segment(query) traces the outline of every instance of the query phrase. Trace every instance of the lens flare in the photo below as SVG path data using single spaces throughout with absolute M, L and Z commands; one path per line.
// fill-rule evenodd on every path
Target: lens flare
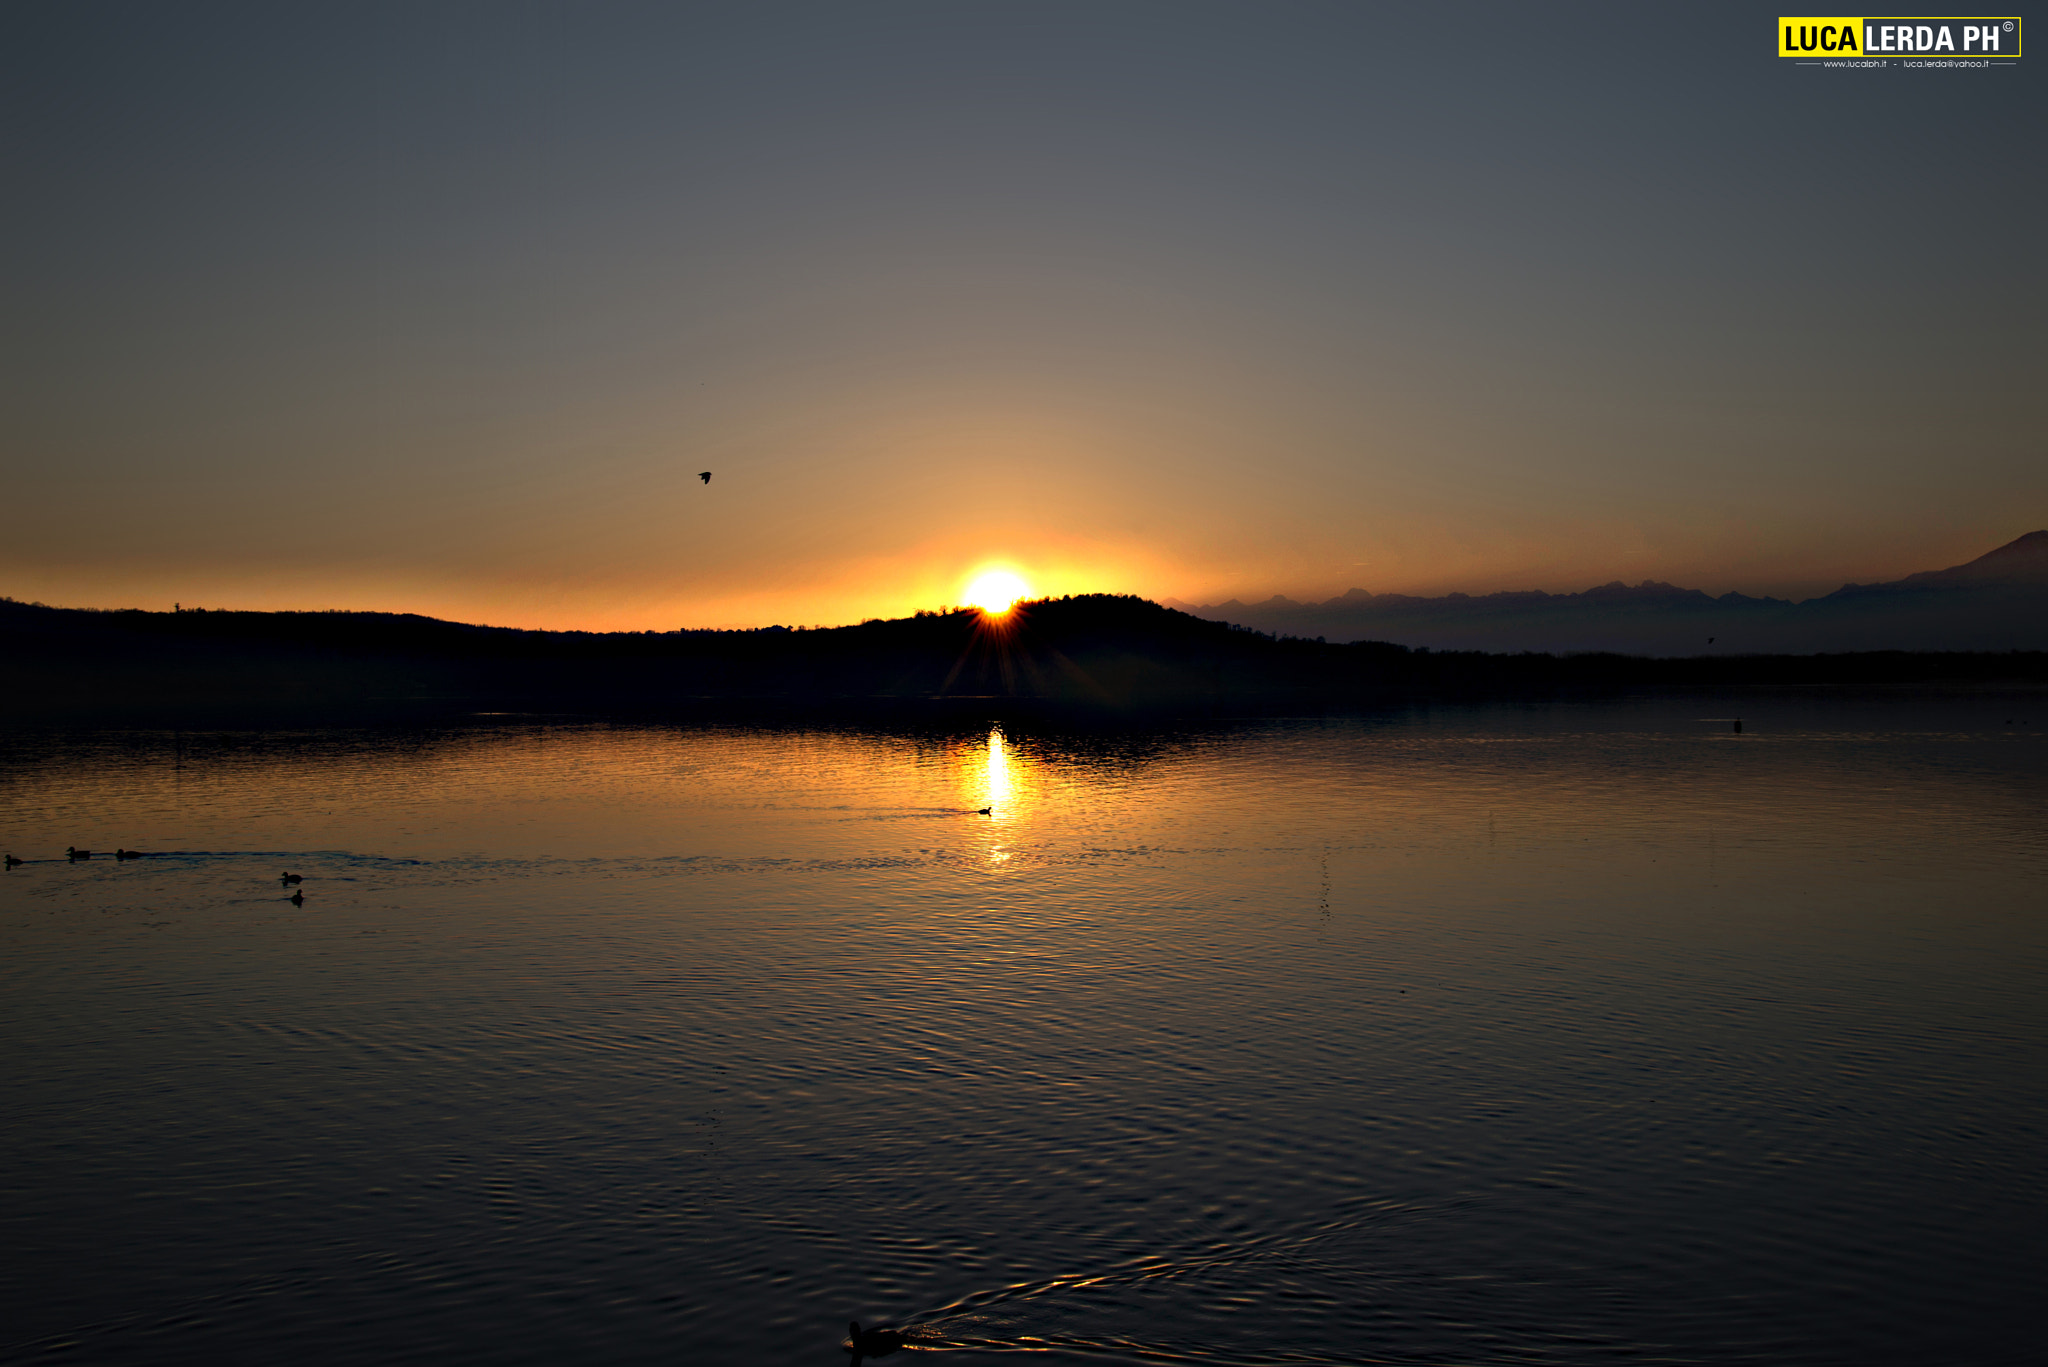
M 993 616 L 1000 616 L 1007 613 L 1018 600 L 1028 596 L 1030 587 L 1021 577 L 1011 571 L 1003 569 L 989 569 L 977 574 L 966 587 L 963 602 Z

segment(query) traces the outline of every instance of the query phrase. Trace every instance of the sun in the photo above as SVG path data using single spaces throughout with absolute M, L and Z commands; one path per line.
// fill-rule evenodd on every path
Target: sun
M 990 569 L 977 574 L 968 584 L 964 594 L 964 603 L 992 616 L 1000 616 L 1007 613 L 1018 600 L 1027 597 L 1030 591 L 1027 583 L 1015 573 L 1005 569 Z

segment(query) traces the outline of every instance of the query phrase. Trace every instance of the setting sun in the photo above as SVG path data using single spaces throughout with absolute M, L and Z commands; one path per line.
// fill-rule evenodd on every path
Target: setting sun
M 1016 601 L 1028 595 L 1030 586 L 1014 572 L 1001 569 L 991 569 L 979 573 L 967 586 L 963 600 L 966 605 L 975 607 L 991 615 L 1001 615 L 1008 612 Z

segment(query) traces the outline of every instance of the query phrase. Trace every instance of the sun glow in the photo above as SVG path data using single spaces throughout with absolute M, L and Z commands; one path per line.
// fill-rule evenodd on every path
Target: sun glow
M 977 574 L 968 584 L 964 594 L 964 603 L 992 616 L 1000 616 L 1007 613 L 1016 601 L 1029 595 L 1029 586 L 1020 576 L 1006 569 L 988 569 Z

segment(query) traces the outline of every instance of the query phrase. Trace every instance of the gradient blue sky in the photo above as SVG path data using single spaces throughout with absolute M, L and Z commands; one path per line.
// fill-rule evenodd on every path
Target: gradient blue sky
M 976 567 L 1000 560 L 1045 592 L 1112 590 L 1204 601 L 1241 596 L 1581 587 L 1619 577 L 1798 596 L 1957 562 L 2048 522 L 2042 56 L 1985 71 L 1822 71 L 1774 57 L 1774 12 L 1744 6 L 850 3 L 814 5 L 14 5 L 0 25 L 6 175 L 2 594 L 80 606 L 378 607 L 516 625 L 634 628 L 855 620 L 954 601 Z

